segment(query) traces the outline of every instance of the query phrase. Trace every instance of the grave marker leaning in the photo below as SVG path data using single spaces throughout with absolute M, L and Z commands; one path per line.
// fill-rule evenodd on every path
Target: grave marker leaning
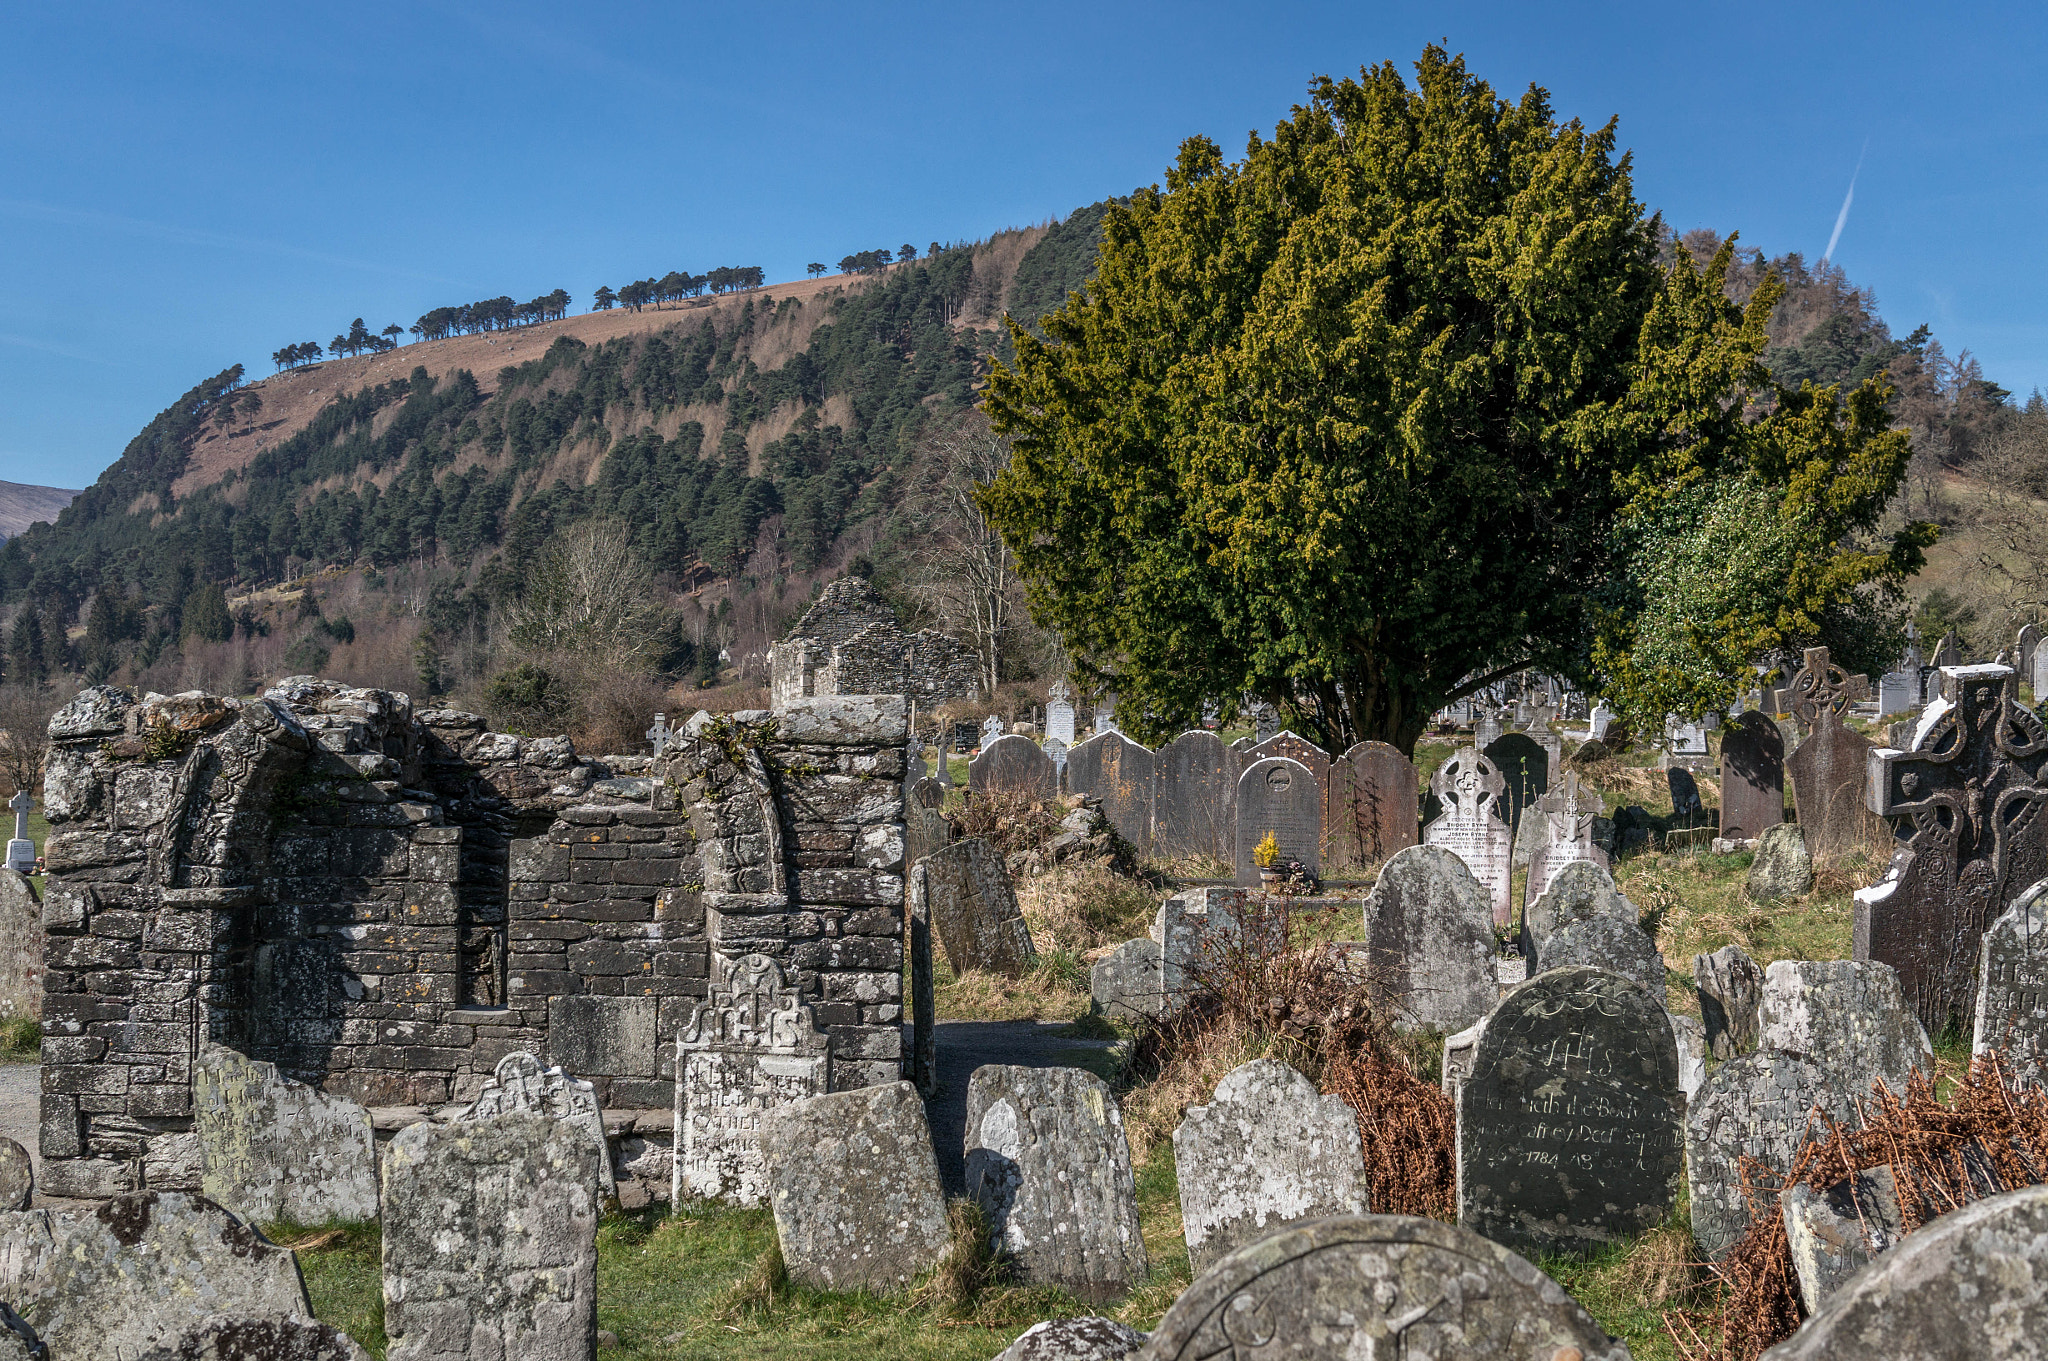
M 1322 825 L 1322 795 L 1311 770 L 1300 762 L 1286 757 L 1270 757 L 1248 763 L 1238 781 L 1234 864 L 1238 884 L 1250 886 L 1261 882 L 1253 856 L 1254 849 L 1269 832 L 1277 840 L 1280 863 L 1299 860 L 1313 873 L 1318 870 Z
M 1756 1175 L 1761 1206 L 1774 1206 L 1780 1179 L 1806 1140 L 1814 1110 L 1836 1120 L 1850 1120 L 1855 1110 L 1849 1089 L 1820 1065 L 1781 1051 L 1761 1050 L 1729 1060 L 1714 1069 L 1689 1104 L 1686 1116 L 1686 1158 L 1693 1236 L 1708 1258 L 1718 1260 L 1742 1237 L 1751 1220 L 1743 1188 L 1743 1159 L 1754 1159 L 1761 1165 Z
M 1759 1012 L 1764 981 L 1763 971 L 1739 945 L 1731 944 L 1709 954 L 1703 953 L 1694 956 L 1694 975 L 1709 1049 L 1715 1058 L 1725 1060 L 1755 1050 L 1758 1044 Z
M 1037 955 L 1001 858 L 982 838 L 972 837 L 948 845 L 912 865 L 905 889 L 913 918 L 927 918 L 956 975 L 977 969 L 1017 979 L 1034 963 Z
M 1507 785 L 1502 773 L 1474 747 L 1460 748 L 1437 769 L 1432 781 L 1432 791 L 1444 811 L 1424 829 L 1424 844 L 1441 845 L 1459 856 L 1489 893 L 1495 925 L 1507 925 L 1511 911 L 1511 832 L 1498 813 L 1498 803 Z
M 1767 966 L 1759 1007 L 1759 1040 L 1762 1048 L 1796 1054 L 1826 1067 L 1856 1095 L 1865 1096 L 1879 1079 L 1896 1095 L 1902 1095 L 1912 1073 L 1933 1074 L 1933 1055 L 1925 1030 L 1906 1005 L 1897 974 L 1888 966 L 1876 962 L 1777 960 Z
M 193 1069 L 192 1094 L 193 1120 L 202 1155 L 201 1191 L 219 1204 L 251 1220 L 264 1223 L 285 1219 L 302 1224 L 375 1220 L 379 1209 L 377 1157 L 371 1119 L 364 1106 L 280 1076 L 272 1062 L 254 1062 L 233 1049 L 210 1047 L 202 1051 Z

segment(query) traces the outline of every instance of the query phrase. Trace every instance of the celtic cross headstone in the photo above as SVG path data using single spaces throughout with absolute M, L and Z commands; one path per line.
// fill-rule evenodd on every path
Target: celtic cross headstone
M 26 790 L 18 790 L 7 806 L 15 813 L 15 826 L 13 838 L 9 841 L 6 858 L 6 868 L 26 874 L 34 872 L 36 855 L 33 841 L 28 838 L 26 823 L 27 814 L 34 808 L 34 801 Z

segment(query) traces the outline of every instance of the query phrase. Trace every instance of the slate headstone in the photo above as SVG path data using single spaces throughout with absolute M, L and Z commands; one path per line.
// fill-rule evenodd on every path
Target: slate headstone
M 969 787 L 972 792 L 994 795 L 1018 795 L 1033 799 L 1049 801 L 1057 796 L 1058 773 L 1051 759 L 1028 737 L 1008 733 L 986 741 L 981 750 L 969 763 Z
M 1039 746 L 1055 769 L 1056 788 L 1063 788 L 1067 763 L 1068 745 L 1058 738 L 1046 737 Z
M 1640 915 L 1632 902 L 1620 893 L 1607 869 L 1590 860 L 1570 863 L 1555 875 L 1542 894 L 1524 911 L 1522 929 L 1522 954 L 1540 969 L 1546 943 L 1555 931 L 1570 923 L 1610 914 L 1631 925 L 1639 924 Z
M 1142 1354 L 1150 1361 L 1245 1361 L 1269 1357 L 1276 1361 L 1402 1361 L 1495 1361 L 1498 1357 L 1542 1361 L 1627 1361 L 1627 1344 L 1613 1339 L 1556 1283 L 1515 1252 L 1459 1227 L 1415 1216 L 1338 1216 L 1290 1227 L 1230 1254 L 1198 1277 L 1171 1305 Z
M 771 1110 L 763 1119 L 762 1138 L 771 1206 L 783 1259 L 793 1280 L 817 1289 L 893 1292 L 939 1262 L 949 1243 L 945 1200 L 923 1102 L 909 1081 L 808 1098 Z
M 138 1361 L 370 1361 L 369 1353 L 339 1328 L 309 1320 L 248 1319 L 217 1315 L 189 1329 L 171 1341 L 142 1355 Z
M 1167 1012 L 1162 971 L 1162 946 L 1148 936 L 1125 942 L 1093 962 L 1090 969 L 1090 995 L 1092 1003 L 1105 1015 L 1125 1020 L 1158 1018 Z
M 1818 855 L 1837 855 L 1860 846 L 1864 839 L 1863 792 L 1871 742 L 1847 728 L 1832 709 L 1822 709 L 1813 730 L 1787 758 L 1786 767 L 1792 779 L 1799 821 L 1810 851 Z
M 925 912 L 956 976 L 976 969 L 1011 978 L 1021 977 L 1035 962 L 1036 952 L 1001 857 L 982 838 L 973 837 L 950 844 L 913 865 L 906 881 L 906 897 L 913 915 Z
M 1933 1075 L 1933 1052 L 1923 1028 L 1906 1004 L 1896 973 L 1888 966 L 1874 962 L 1777 960 L 1767 966 L 1759 1009 L 1759 1034 L 1761 1047 L 1799 1055 L 1824 1065 L 1860 1097 L 1868 1094 L 1874 1081 L 1882 1080 L 1895 1095 L 1903 1095 L 1911 1074 Z
M 498 1361 L 515 1357 L 588 1358 L 595 1351 L 597 1157 L 585 1135 L 570 1122 L 520 1109 L 480 1120 L 417 1123 L 401 1130 L 385 1150 L 382 1267 L 390 1361 Z
M 1084 1300 L 1115 1299 L 1146 1278 L 1149 1267 L 1136 1210 L 1135 1187 L 1121 1111 L 1105 1082 L 1081 1069 L 989 1065 L 974 1071 L 967 1092 L 965 1175 L 967 1191 L 987 1216 L 994 1245 L 1009 1257 L 1021 1282 L 1058 1286 Z
M 1496 952 L 1491 899 L 1460 858 L 1443 846 L 1408 846 L 1387 862 L 1363 906 L 1364 969 L 1369 987 L 1385 1001 L 1397 1027 L 1430 1026 L 1445 1032 L 1461 1030 L 1490 1011 L 1498 999 L 1494 968 Z
M 254 1222 L 288 1220 L 302 1224 L 375 1220 L 379 1212 L 378 1164 L 371 1118 L 365 1106 L 280 1076 L 274 1063 L 251 1060 L 232 1048 L 208 1047 L 194 1064 L 192 1086 L 193 1123 L 202 1154 L 201 1190 L 215 1202 Z
M 1780 1197 L 1781 1216 L 1802 1303 L 1809 1316 L 1818 1312 L 1828 1298 L 1857 1271 L 1895 1245 L 1904 1232 L 1904 1218 L 1897 1198 L 1895 1180 L 1890 1167 L 1880 1167 L 1859 1173 L 1820 1191 L 1802 1181 L 1786 1187 Z
M 1825 715 L 1846 716 L 1851 704 L 1848 677 L 1844 669 L 1832 663 L 1829 649 L 1825 647 L 1805 648 L 1801 667 L 1784 687 L 1781 712 L 1789 712 L 1804 732 L 1812 732 L 1821 724 Z
M 1418 782 L 1414 765 L 1396 748 L 1384 742 L 1370 741 L 1356 744 L 1330 766 L 1325 793 L 1325 844 L 1328 872 L 1334 875 L 1384 862 L 1402 850 L 1420 844 Z
M 1715 951 L 1694 956 L 1695 980 L 1709 1049 L 1716 1059 L 1725 1060 L 1756 1050 L 1758 1044 L 1759 1012 L 1764 981 L 1763 971 L 1739 945 L 1730 944 Z
M 1122 837 L 1142 855 L 1150 852 L 1156 781 L 1156 756 L 1152 751 L 1113 731 L 1095 736 L 1069 750 L 1065 783 L 1070 794 L 1093 796 L 1101 801 L 1101 811 Z
M 1203 857 L 1227 862 L 1234 851 L 1237 756 L 1215 733 L 1192 729 L 1177 736 L 1157 753 L 1154 836 L 1154 852 L 1162 857 Z
M 1318 872 L 1322 822 L 1322 793 L 1310 768 L 1290 758 L 1271 757 L 1249 762 L 1238 779 L 1234 867 L 1238 884 L 1250 886 L 1261 882 L 1252 852 L 1267 834 L 1273 834 L 1278 846 L 1279 862 L 1297 861 Z
M 1652 937 L 1636 922 L 1615 914 L 1605 913 L 1563 924 L 1546 939 L 1539 958 L 1542 970 L 1578 965 L 1603 969 L 1635 981 L 1657 998 L 1664 997 L 1665 963 Z
M 1820 1065 L 1781 1051 L 1761 1050 L 1728 1060 L 1715 1068 L 1689 1103 L 1686 1118 L 1686 1157 L 1692 1230 L 1701 1252 L 1717 1261 L 1745 1234 L 1752 1217 L 1743 1189 L 1744 1159 L 1756 1160 L 1753 1179 L 1762 1198 L 1759 1210 L 1775 1210 L 1778 1180 L 1789 1171 L 1796 1153 L 1820 1127 L 1811 1117 L 1815 1111 L 1839 1121 L 1851 1118 L 1854 1108 L 1849 1089 Z
M 1289 730 L 1283 730 L 1259 740 L 1244 759 L 1244 766 L 1271 757 L 1283 757 L 1299 762 L 1311 771 L 1319 791 L 1327 787 L 1332 761 L 1331 755 L 1313 742 Z
M 1474 747 L 1460 748 L 1439 767 L 1432 777 L 1432 791 L 1443 812 L 1423 829 L 1424 844 L 1441 845 L 1459 856 L 1488 892 L 1495 925 L 1507 925 L 1511 911 L 1511 833 L 1498 805 L 1507 784 L 1499 770 Z
M 1497 806 L 1497 815 L 1512 829 L 1518 828 L 1524 815 L 1550 787 L 1549 755 L 1538 742 L 1524 733 L 1507 733 L 1481 748 L 1482 754 L 1501 775 L 1505 785 Z
M 43 926 L 42 907 L 27 876 L 13 869 L 0 869 L 0 1018 L 40 1019 L 42 1012 L 45 933 Z
M 1874 1361 L 1878 1358 L 1969 1358 L 1973 1361 L 2012 1361 L 2039 1356 L 2042 1337 L 2048 1336 L 2048 1186 L 2033 1185 L 1975 1201 L 1906 1236 L 1898 1246 L 1844 1284 L 1792 1338 L 1764 1353 L 1764 1361 Z
M 2048 798 L 2048 727 L 2019 701 L 2009 666 L 1952 667 L 1943 673 L 1946 695 L 1924 711 L 1911 752 L 1882 748 L 1869 756 L 1869 809 L 1892 820 L 1903 841 L 1883 882 L 1855 893 L 1856 956 L 1889 964 L 1898 971 L 1906 995 L 1924 1025 L 1935 1034 L 1954 1016 L 1968 1023 L 1975 996 L 1981 936 L 2030 885 L 2048 876 L 2048 823 L 2041 811 Z
M 1987 931 L 1981 943 L 1972 1053 L 1977 1056 L 1996 1050 L 2008 1080 L 2030 1086 L 2048 1085 L 2048 881 L 2034 883 Z
M 1318 1094 L 1315 1085 L 1288 1064 L 1261 1058 L 1235 1068 L 1219 1082 L 1209 1104 L 1190 1106 L 1172 1138 L 1186 1242 L 1192 1267 L 1198 1274 L 1229 1252 L 1294 1220 L 1368 1211 L 1364 1164 L 1356 1113 L 1340 1096 Z
M 1458 1093 L 1459 1223 L 1498 1242 L 1535 1251 L 1585 1251 L 1656 1226 L 1674 1205 L 1685 1169 L 1681 1133 L 1685 1102 L 1679 1083 L 1677 1043 L 1661 1002 L 1638 984 L 1601 969 L 1567 967 L 1543 972 L 1509 995 L 1486 1019 L 1470 1073 Z
M 1697 782 L 1690 770 L 1675 766 L 1668 769 L 1666 773 L 1674 820 L 1679 825 L 1689 827 L 1701 825 L 1705 812 Z

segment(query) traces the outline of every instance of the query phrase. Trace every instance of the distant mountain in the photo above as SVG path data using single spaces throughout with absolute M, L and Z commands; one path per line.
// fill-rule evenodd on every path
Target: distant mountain
M 22 532 L 31 524 L 40 521 L 54 522 L 61 511 L 79 495 L 80 491 L 0 481 L 0 541 Z

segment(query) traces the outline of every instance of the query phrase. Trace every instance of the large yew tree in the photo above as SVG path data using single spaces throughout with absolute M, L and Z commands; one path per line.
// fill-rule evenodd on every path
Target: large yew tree
M 1541 89 L 1511 105 L 1433 46 L 1410 89 L 1391 64 L 1312 86 L 1310 101 L 1232 164 L 1205 138 L 1187 140 L 1166 181 L 1104 215 L 1099 272 L 1033 335 L 1014 325 L 1015 363 L 997 366 L 986 406 L 1016 441 L 1012 465 L 983 492 L 984 507 L 1015 552 L 1039 623 L 1060 629 L 1084 679 L 1117 692 L 1124 726 L 1156 739 L 1197 720 L 1206 701 L 1260 695 L 1333 747 L 1376 738 L 1410 751 L 1434 710 L 1501 677 L 1531 667 L 1588 681 L 1642 711 L 1712 702 L 1735 684 L 1729 663 L 1820 632 L 1826 618 L 1915 567 L 1927 532 L 1912 526 L 1887 546 L 1859 548 L 1903 474 L 1909 450 L 1885 420 L 1883 390 L 1781 392 L 1757 362 L 1780 287 L 1769 281 L 1739 310 L 1722 293 L 1730 248 L 1700 269 L 1685 253 L 1660 266 L 1660 225 L 1635 198 L 1614 130 L 1557 121 Z M 1775 512 L 1761 594 L 1744 585 L 1657 594 L 1630 573 L 1688 558 L 1667 543 L 1703 505 Z M 1655 660 L 1634 661 L 1646 628 L 1661 641 Z

